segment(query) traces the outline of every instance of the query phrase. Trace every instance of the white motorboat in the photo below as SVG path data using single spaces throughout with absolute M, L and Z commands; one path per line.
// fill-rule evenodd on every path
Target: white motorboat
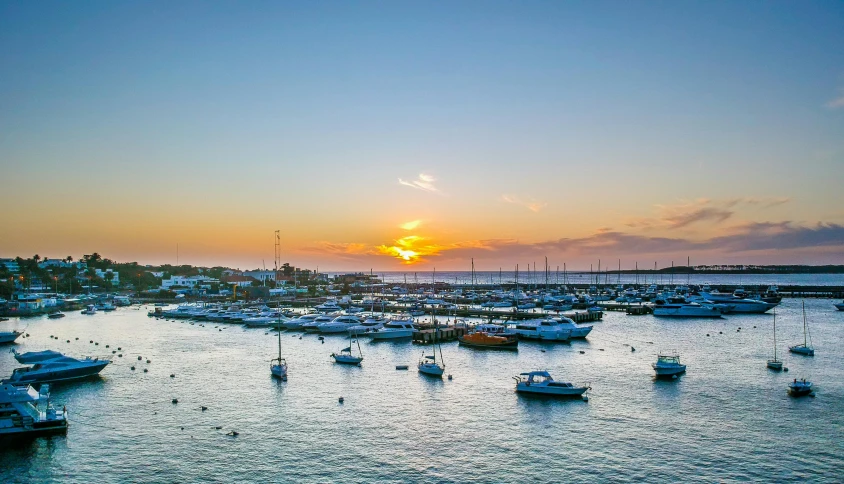
M 329 322 L 320 324 L 318 327 L 319 333 L 347 333 L 351 327 L 361 324 L 361 321 L 359 317 L 352 315 L 340 315 Z
M 398 319 L 387 322 L 382 328 L 373 331 L 369 333 L 373 339 L 381 340 L 388 339 L 396 339 L 411 338 L 416 330 L 411 320 L 404 320 Z
M 803 303 L 803 319 L 804 339 L 804 343 L 792 346 L 789 347 L 789 351 L 793 353 L 800 354 L 806 356 L 814 356 L 814 349 L 811 343 L 811 340 L 808 333 L 808 326 L 806 318 L 805 307 L 805 303 Z
M 813 387 L 812 383 L 804 379 L 795 379 L 788 384 L 788 389 L 789 393 L 793 396 L 802 396 L 811 395 L 813 391 Z
M 71 380 L 95 376 L 111 362 L 107 359 L 91 358 L 77 359 L 66 356 L 62 356 L 34 364 L 32 367 L 24 367 L 14 369 L 11 376 L 5 381 L 16 384 L 40 383 Z
M 581 396 L 590 388 L 587 386 L 576 386 L 571 383 L 555 381 L 548 371 L 533 371 L 531 372 L 521 373 L 519 376 L 513 377 L 516 381 L 516 392 L 520 393 L 555 396 L 566 397 L 576 397 Z
M 343 309 L 336 301 L 330 300 L 314 307 L 315 310 L 321 312 L 337 312 Z
M 652 366 L 656 373 L 657 377 L 672 377 L 684 373 L 686 370 L 686 365 L 680 363 L 680 356 L 675 352 L 667 354 L 662 354 L 658 355 L 657 362 L 652 364 Z
M 352 335 L 350 334 L 349 346 L 343 349 L 338 353 L 332 353 L 331 356 L 334 359 L 336 363 L 354 365 L 360 365 L 363 359 L 362 352 L 360 348 L 359 340 L 356 340 L 358 349 L 358 356 L 352 355 Z
M 723 303 L 732 306 L 731 312 L 738 313 L 754 313 L 759 314 L 764 313 L 777 306 L 777 303 L 771 303 L 760 300 L 752 299 L 738 298 L 731 294 L 725 294 L 705 292 L 701 291 L 700 296 L 714 303 Z
M 15 341 L 19 336 L 23 334 L 23 332 L 16 331 L 12 330 L 13 331 L 0 331 L 0 344 L 11 343 Z
M 60 410 L 54 408 L 50 401 L 49 384 L 42 384 L 38 392 L 30 385 L 17 385 L 9 383 L 5 383 L 0 386 L 0 438 L 66 432 L 67 426 L 66 411 L 64 407 Z
M 86 315 L 92 315 L 96 314 L 97 310 L 95 305 L 90 304 L 85 307 L 87 308 L 83 310 L 82 309 L 81 314 Z
M 551 319 L 559 322 L 559 327 L 563 329 L 568 329 L 571 331 L 570 338 L 575 339 L 584 339 L 592 331 L 593 327 L 592 325 L 578 325 L 571 319 L 567 317 L 556 317 Z
M 246 327 L 270 327 L 279 329 L 282 328 L 284 323 L 290 319 L 286 317 L 279 312 L 274 311 L 272 312 L 265 312 L 253 317 L 243 319 L 243 322 Z
M 287 378 L 288 366 L 285 358 L 282 358 L 281 349 L 281 330 L 278 333 L 278 357 L 272 360 L 270 365 L 271 375 L 282 380 L 286 382 Z
M 710 305 L 704 305 L 697 303 L 666 303 L 653 305 L 653 315 L 657 317 L 694 318 L 721 318 L 723 313 L 717 308 Z
M 351 335 L 364 335 L 381 329 L 386 324 L 390 321 L 382 316 L 372 316 L 365 319 L 361 324 L 352 326 L 348 330 Z
M 557 320 L 551 319 L 537 319 L 518 322 L 514 330 L 521 338 L 548 341 L 564 342 L 569 341 L 572 335 L 571 328 Z
M 312 313 L 303 315 L 285 322 L 283 326 L 287 329 L 300 329 L 305 323 L 309 323 L 316 319 L 321 314 Z
M 336 315 L 319 315 L 311 321 L 305 323 L 301 325 L 301 329 L 306 332 L 319 332 L 319 326 L 325 323 L 329 323 L 335 319 Z

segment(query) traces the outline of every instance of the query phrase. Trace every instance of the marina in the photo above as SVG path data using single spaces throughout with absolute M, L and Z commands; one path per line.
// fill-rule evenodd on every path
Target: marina
M 411 339 L 382 340 L 355 338 L 353 353 L 367 355 L 363 366 L 334 365 L 330 351 L 349 345 L 349 334 L 307 334 L 299 330 L 271 331 L 239 325 L 147 317 L 153 306 L 132 306 L 93 315 L 69 314 L 61 320 L 41 318 L 3 322 L 9 329 L 26 320 L 28 335 L 13 346 L 20 355 L 51 349 L 70 355 L 107 356 L 119 347 L 121 354 L 95 378 L 50 386 L 52 405 L 69 409 L 67 436 L 46 437 L 0 455 L 0 479 L 20 472 L 23 464 L 34 476 L 45 476 L 56 466 L 72 466 L 78 476 L 117 476 L 124 456 L 149 451 L 164 455 L 154 466 L 136 471 L 139 479 L 155 483 L 162 471 L 179 480 L 262 480 L 274 474 L 275 468 L 256 456 L 274 451 L 299 479 L 319 479 L 326 468 L 342 468 L 338 476 L 369 481 L 395 480 L 408 471 L 435 480 L 464 482 L 476 467 L 492 466 L 491 477 L 502 482 L 526 474 L 521 466 L 500 465 L 520 452 L 507 443 L 517 437 L 529 447 L 543 441 L 530 436 L 575 433 L 582 444 L 537 455 L 538 462 L 550 465 L 567 454 L 580 462 L 560 475 L 574 480 L 588 468 L 601 479 L 622 471 L 591 450 L 610 447 L 621 453 L 637 453 L 638 471 L 628 475 L 629 479 L 757 479 L 772 472 L 770 456 L 788 441 L 803 447 L 800 459 L 809 470 L 798 474 L 787 462 L 773 468 L 781 475 L 818 479 L 835 474 L 844 462 L 840 456 L 812 450 L 815 440 L 797 435 L 832 438 L 837 432 L 821 422 L 835 420 L 844 410 L 835 395 L 844 393 L 844 360 L 836 351 L 819 351 L 843 345 L 840 315 L 829 300 L 806 300 L 817 357 L 781 356 L 790 373 L 766 372 L 765 363 L 770 357 L 773 315 L 734 315 L 719 319 L 664 320 L 648 315 L 632 317 L 620 312 L 607 312 L 585 339 L 561 343 L 521 340 L 518 351 L 489 351 L 460 347 L 457 341 L 439 340 L 447 366 L 441 380 L 402 369 L 417 365 L 421 352 Z M 542 371 L 590 386 L 588 403 L 517 398 L 511 377 L 520 371 Z M 787 299 L 777 309 L 779 339 L 803 340 L 801 302 Z M 651 365 L 662 347 L 674 348 L 689 367 L 680 379 L 657 379 Z M 678 448 L 699 455 L 695 465 L 657 453 L 656 441 L 670 427 Z M 415 454 L 422 458 L 462 458 L 470 465 L 449 469 L 447 476 L 435 468 L 417 468 Z M 318 436 L 346 431 L 372 441 L 374 453 L 335 441 L 325 442 Z M 814 398 L 790 399 L 788 385 L 795 377 L 811 379 Z M 288 375 L 287 381 L 275 380 L 266 368 L 278 356 L 280 344 Z M 714 447 L 697 445 L 703 437 L 737 456 L 735 462 L 724 464 Z M 0 370 L 6 375 L 21 365 L 11 352 L 0 354 Z M 774 414 L 783 437 L 766 433 Z M 142 420 L 122 418 L 129 407 L 143 412 Z M 720 429 L 737 425 L 744 430 L 727 438 Z M 468 440 L 454 430 L 468 425 L 474 438 Z M 197 458 L 202 465 L 185 467 L 179 461 Z M 380 457 L 389 449 L 402 451 L 400 457 Z M 682 427 L 675 426 L 682 407 L 686 420 Z M 55 355 L 31 353 L 28 358 L 49 358 Z M 429 436 L 429 428 L 437 428 L 440 436 Z M 759 402 L 765 402 L 766 412 L 758 412 Z M 54 451 L 40 451 L 47 441 Z M 278 449 L 276 439 L 288 442 Z M 541 474 L 526 473 L 541 481 Z M 385 434 L 388 441 L 373 438 Z

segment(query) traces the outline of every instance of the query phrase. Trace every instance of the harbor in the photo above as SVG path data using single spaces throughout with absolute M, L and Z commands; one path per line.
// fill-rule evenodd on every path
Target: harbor
M 507 481 L 517 474 L 542 481 L 541 473 L 500 463 L 515 459 L 520 451 L 506 444 L 514 439 L 531 443 L 535 434 L 576 435 L 580 445 L 551 448 L 536 456 L 537 462 L 552 465 L 566 454 L 583 463 L 560 471 L 560 479 L 577 479 L 597 458 L 593 450 L 606 446 L 643 454 L 631 478 L 669 476 L 697 474 L 677 459 L 659 453 L 660 437 L 680 413 L 696 415 L 682 428 L 674 428 L 671 436 L 676 447 L 697 452 L 709 475 L 722 479 L 751 479 L 770 472 L 769 452 L 796 440 L 811 450 L 815 437 L 835 438 L 835 430 L 823 424 L 844 411 L 835 395 L 844 392 L 844 359 L 833 349 L 844 344 L 839 330 L 842 315 L 829 300 L 806 300 L 816 357 L 783 356 L 788 373 L 769 373 L 764 364 L 770 349 L 770 315 L 736 315 L 717 320 L 666 320 L 647 315 L 632 317 L 617 311 L 606 312 L 587 338 L 563 344 L 522 340 L 517 351 L 496 352 L 458 346 L 455 329 L 440 329 L 445 377 L 439 381 L 399 367 L 415 369 L 421 348 L 412 342 L 421 339 L 429 349 L 434 329 L 423 329 L 407 340 L 381 341 L 359 338 L 364 361 L 358 366 L 336 365 L 328 355 L 348 343 L 348 336 L 281 331 L 281 351 L 289 366 L 287 382 L 272 378 L 267 367 L 277 350 L 277 332 L 231 324 L 147 316 L 156 306 L 131 306 L 92 315 L 71 313 L 62 319 L 32 318 L 9 320 L 29 333 L 14 345 L 17 352 L 53 349 L 75 356 L 111 357 L 112 363 L 95 379 L 51 386 L 51 401 L 68 408 L 68 434 L 40 438 L 14 452 L 0 453 L 0 478 L 16 474 L 24 461 L 36 477 L 54 466 L 74 465 L 77 476 L 118 476 L 114 464 L 127 455 L 150 452 L 164 456 L 155 465 L 133 471 L 138 479 L 155 483 L 162 471 L 179 480 L 259 480 L 275 474 L 274 466 L 249 456 L 274 453 L 302 480 L 318 479 L 327 467 L 341 477 L 364 476 L 366 480 L 390 480 L 414 469 L 408 460 L 387 458 L 390 452 L 414 453 L 425 458 L 462 458 L 468 465 L 450 469 L 446 481 L 468 481 L 477 467 L 493 466 L 493 480 Z M 537 368 L 548 369 L 553 376 L 589 385 L 589 402 L 556 402 L 515 394 L 511 376 Z M 795 342 L 803 338 L 799 301 L 785 299 L 777 311 L 779 338 Z M 689 369 L 678 380 L 658 381 L 650 365 L 665 347 L 678 350 Z M 808 478 L 834 475 L 844 461 L 819 451 L 804 454 Z M 787 396 L 785 385 L 795 377 L 811 376 L 818 396 L 807 401 Z M 357 445 L 323 438 L 344 431 L 377 443 L 376 433 L 390 440 L 365 451 Z M 732 453 L 740 464 L 723 462 L 715 448 L 698 446 L 699 439 L 710 439 Z M 7 351 L 0 354 L 0 369 L 5 375 L 18 365 Z M 766 433 L 774 414 L 782 431 L 774 435 Z M 740 424 L 744 431 L 725 437 L 721 429 Z M 796 477 L 793 467 L 784 462 L 777 472 Z M 38 449 L 46 442 L 57 451 L 42 456 Z M 761 449 L 751 445 L 764 435 L 770 443 Z M 795 437 L 798 428 L 813 436 L 812 441 Z M 178 463 L 188 458 L 202 465 L 186 467 Z M 467 441 L 461 436 L 468 426 L 475 437 Z M 435 469 L 419 471 L 436 480 Z M 124 418 L 129 409 L 143 418 Z M 610 475 L 620 468 L 601 466 Z M 437 429 L 436 435 L 414 429 Z M 469 318 L 471 325 L 485 320 Z M 605 421 L 625 417 L 612 425 Z M 768 410 L 757 411 L 761 401 Z

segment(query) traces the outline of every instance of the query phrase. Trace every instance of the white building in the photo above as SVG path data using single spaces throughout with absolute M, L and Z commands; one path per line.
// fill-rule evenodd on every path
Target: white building
M 113 276 L 110 282 L 112 286 L 118 286 L 120 281 L 119 280 L 119 273 L 111 269 L 107 269 L 104 271 L 100 269 L 95 269 L 96 276 L 106 281 L 110 281 L 106 276 L 107 273 L 111 273 Z
M 209 289 L 212 284 L 220 282 L 216 279 L 205 276 L 174 276 L 176 275 L 170 277 L 170 279 L 162 280 L 161 289 L 170 289 L 174 286 L 192 288 L 200 288 Z
M 255 271 L 244 271 L 242 276 L 251 277 L 260 281 L 264 284 L 268 282 L 276 282 L 276 271 L 257 270 Z

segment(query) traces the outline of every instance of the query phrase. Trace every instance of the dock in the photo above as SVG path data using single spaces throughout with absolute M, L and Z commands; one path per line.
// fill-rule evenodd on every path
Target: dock
M 456 327 L 452 326 L 450 327 L 431 329 L 422 329 L 414 332 L 412 336 L 413 343 L 424 344 L 430 344 L 435 341 L 442 342 L 453 341 L 464 335 L 466 332 L 466 327 Z

